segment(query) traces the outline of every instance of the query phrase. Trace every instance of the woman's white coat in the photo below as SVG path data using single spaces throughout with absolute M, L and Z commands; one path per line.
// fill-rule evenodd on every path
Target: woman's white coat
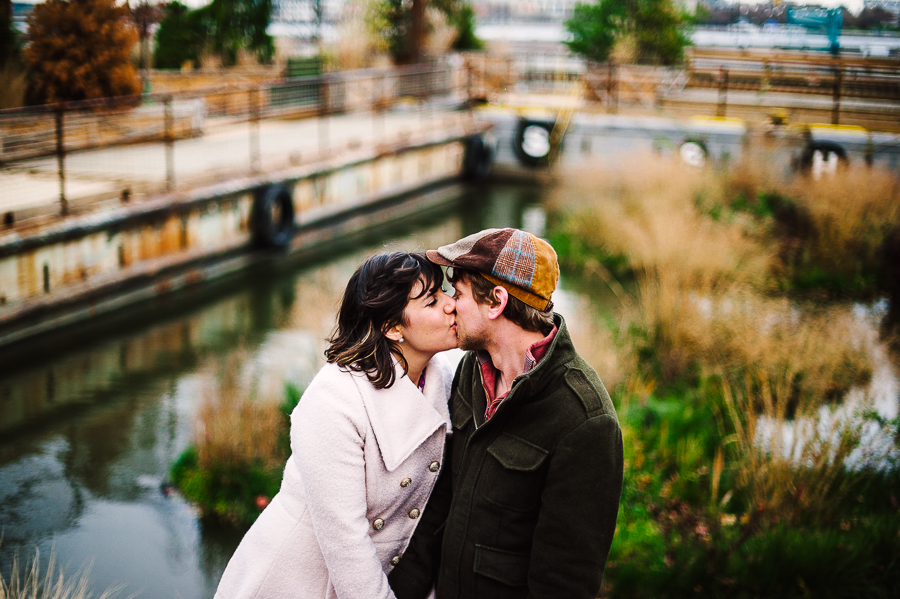
M 447 404 L 454 372 L 441 356 L 435 356 L 427 366 L 424 395 L 398 367 L 396 383 L 388 389 L 376 390 L 362 374 L 349 372 L 329 363 L 312 380 L 291 416 L 291 455 L 286 464 L 281 489 L 243 539 L 222 576 L 215 599 L 393 598 L 386 575 L 392 567 L 391 560 L 403 553 L 427 501 L 443 463 L 445 439 L 450 430 Z M 373 523 L 379 519 L 385 523 L 378 530 Z

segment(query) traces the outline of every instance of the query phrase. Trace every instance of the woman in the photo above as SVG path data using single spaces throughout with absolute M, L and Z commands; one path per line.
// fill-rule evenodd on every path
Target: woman
M 393 598 L 386 576 L 406 547 L 442 467 L 445 439 L 450 433 L 448 402 L 453 372 L 437 353 L 457 346 L 453 299 L 441 291 L 443 272 L 423 255 L 397 252 L 370 257 L 350 278 L 341 304 L 336 331 L 325 354 L 328 362 L 311 382 L 291 416 L 291 456 L 286 465 L 281 489 L 245 536 L 222 576 L 215 599 L 312 598 Z

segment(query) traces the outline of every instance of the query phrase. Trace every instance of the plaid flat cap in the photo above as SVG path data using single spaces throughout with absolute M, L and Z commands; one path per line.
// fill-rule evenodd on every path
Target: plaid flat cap
M 498 229 L 487 229 L 426 253 L 429 260 L 439 265 L 455 267 L 476 271 L 493 284 L 503 286 L 513 296 L 537 310 L 545 311 L 559 279 L 559 268 L 556 253 L 547 242 L 527 232 L 511 228 Z

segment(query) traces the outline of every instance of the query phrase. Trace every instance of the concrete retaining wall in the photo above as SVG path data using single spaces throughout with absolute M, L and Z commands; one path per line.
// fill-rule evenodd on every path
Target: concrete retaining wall
M 292 241 L 292 250 L 300 247 L 316 234 L 317 223 L 332 223 L 317 235 L 343 234 L 366 225 L 372 218 L 354 218 L 354 211 L 367 210 L 398 195 L 460 178 L 466 134 L 378 151 L 358 151 L 328 160 L 258 177 L 233 180 L 187 193 L 173 194 L 136 205 L 70 218 L 32 230 L 12 231 L 0 235 L 0 347 L 11 343 L 185 286 L 198 283 L 251 265 L 263 252 L 251 252 L 250 214 L 257 190 L 277 182 L 293 190 L 293 201 L 300 234 Z M 347 222 L 336 229 L 333 221 L 342 219 Z

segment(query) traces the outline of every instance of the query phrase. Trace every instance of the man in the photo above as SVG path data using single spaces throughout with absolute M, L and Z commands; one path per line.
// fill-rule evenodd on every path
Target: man
M 445 467 L 410 544 L 388 578 L 399 599 L 425 598 L 436 584 L 436 599 L 546 597 L 594 599 L 598 594 L 615 527 L 623 473 L 622 435 L 610 397 L 596 373 L 576 352 L 562 317 L 552 312 L 551 296 L 560 274 L 554 249 L 544 241 L 517 229 L 489 229 L 427 253 L 429 260 L 453 269 L 447 272 L 455 289 L 458 346 L 469 351 L 460 364 L 454 380 L 449 407 L 454 431 L 446 458 L 450 467 Z

